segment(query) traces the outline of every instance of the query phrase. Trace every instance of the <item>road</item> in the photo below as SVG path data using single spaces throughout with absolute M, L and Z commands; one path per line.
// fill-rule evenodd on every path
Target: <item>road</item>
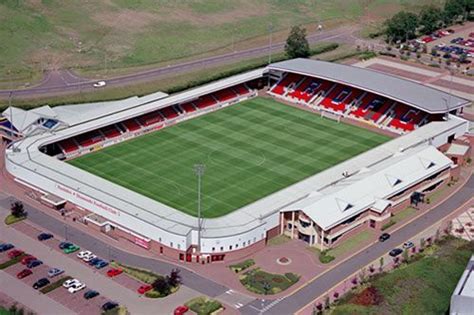
M 457 209 L 467 201 L 474 196 L 474 176 L 471 176 L 466 185 L 447 200 L 415 220 L 415 221 L 401 228 L 393 234 L 389 240 L 383 243 L 377 243 L 366 250 L 354 256 L 310 283 L 300 290 L 274 304 L 273 307 L 268 307 L 273 301 L 267 301 L 263 304 L 267 307 L 261 313 L 262 305 L 261 300 L 255 300 L 240 309 L 241 313 L 250 315 L 263 313 L 279 315 L 280 314 L 291 314 L 295 312 L 312 301 L 317 297 L 325 294 L 331 288 L 348 277 L 361 268 L 374 261 L 395 247 L 410 239 Z
M 113 78 L 107 80 L 107 85 L 114 87 L 124 86 L 140 82 L 154 81 L 170 74 L 174 75 L 188 73 L 202 68 L 211 67 L 247 59 L 269 55 L 270 47 L 266 45 L 258 47 L 200 59 L 145 71 Z M 68 70 L 57 70 L 45 73 L 43 80 L 37 85 L 29 88 L 12 90 L 0 90 L 0 98 L 8 98 L 12 92 L 12 99 L 25 98 L 30 98 L 60 95 L 82 92 L 89 92 L 94 91 L 91 80 L 79 77 Z M 352 44 L 357 40 L 353 34 L 359 29 L 344 26 L 338 28 L 307 35 L 308 43 L 313 44 L 323 41 L 327 41 Z M 271 53 L 281 52 L 284 48 L 285 42 L 279 42 L 272 44 Z

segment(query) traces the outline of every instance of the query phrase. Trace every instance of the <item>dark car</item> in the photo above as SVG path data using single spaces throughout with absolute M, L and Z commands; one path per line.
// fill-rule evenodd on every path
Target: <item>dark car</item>
M 90 264 L 88 265 L 94 266 L 101 261 L 103 260 L 99 258 L 95 258 L 93 259 L 88 262 Z
M 88 290 L 88 291 L 84 293 L 84 298 L 87 299 L 91 299 L 99 295 L 99 292 L 98 292 L 94 290 Z
M 4 252 L 9 250 L 15 247 L 13 246 L 15 245 L 13 245 L 9 243 L 3 243 L 5 244 L 1 244 L 0 247 L 0 252 Z
M 62 242 L 59 244 L 59 248 L 61 249 L 65 249 L 70 247 L 74 245 L 73 244 L 69 242 Z
M 403 252 L 403 250 L 399 248 L 394 248 L 396 249 L 392 249 L 389 253 L 390 256 L 395 257 L 399 255 Z
M 53 235 L 50 233 L 40 233 L 37 237 L 39 241 L 42 241 L 47 240 L 53 238 Z
M 33 284 L 33 288 L 36 289 L 42 288 L 43 287 L 51 283 L 50 282 L 47 278 L 42 278 L 40 279 Z
M 40 260 L 33 260 L 27 263 L 27 267 L 31 269 L 32 268 L 36 267 L 44 263 Z
M 380 235 L 379 240 L 381 242 L 383 242 L 389 239 L 390 238 L 390 234 L 386 233 L 384 233 Z
M 114 302 L 109 301 L 102 305 L 102 307 L 101 307 L 103 311 L 106 311 L 111 310 L 119 306 L 118 305 L 118 304 Z

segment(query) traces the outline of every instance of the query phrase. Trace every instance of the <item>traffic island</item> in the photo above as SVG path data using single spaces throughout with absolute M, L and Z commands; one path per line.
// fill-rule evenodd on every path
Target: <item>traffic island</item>
M 225 309 L 224 308 L 221 303 L 216 300 L 212 300 L 207 298 L 203 296 L 199 297 L 197 297 L 191 300 L 184 304 L 191 310 L 197 314 L 200 315 L 216 314 L 221 311 Z
M 301 277 L 293 273 L 285 273 L 284 275 L 276 274 L 269 273 L 264 271 L 259 268 L 254 269 L 250 270 L 239 276 L 240 282 L 244 285 L 246 289 L 257 294 L 270 295 L 276 294 L 284 291 L 299 281 L 300 278 Z

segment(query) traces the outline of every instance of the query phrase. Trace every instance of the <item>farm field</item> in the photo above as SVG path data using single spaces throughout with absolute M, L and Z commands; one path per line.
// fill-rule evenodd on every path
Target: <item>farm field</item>
M 389 140 L 388 137 L 360 128 L 326 119 L 303 110 L 291 107 L 266 98 L 255 98 L 138 138 L 124 142 L 70 161 L 71 164 L 192 215 L 196 215 L 196 177 L 193 171 L 193 164 L 204 163 L 207 167 L 203 179 L 203 216 L 208 218 L 221 216 L 308 177 Z
M 271 22 L 275 40 L 284 40 L 291 26 L 297 24 L 306 25 L 310 33 L 315 31 L 317 24 L 338 25 L 342 22 L 359 23 L 362 15 L 364 23 L 387 17 L 403 8 L 415 8 L 430 1 L 426 0 L 414 2 L 403 0 L 323 0 L 319 1 L 305 0 L 300 1 L 280 0 L 257 1 L 245 0 L 228 1 L 212 0 L 176 1 L 149 0 L 71 1 L 49 0 L 6 0 L 0 2 L 0 19 L 3 23 L 0 32 L 0 82 L 4 85 L 11 81 L 38 80 L 43 69 L 77 69 L 93 74 L 96 69 L 102 76 L 104 69 L 125 69 L 170 62 L 185 58 L 191 58 L 264 45 L 268 42 L 269 26 Z

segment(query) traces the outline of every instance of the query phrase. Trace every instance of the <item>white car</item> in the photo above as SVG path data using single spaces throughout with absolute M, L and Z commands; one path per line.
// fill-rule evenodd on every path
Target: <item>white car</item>
M 97 256 L 93 254 L 90 255 L 85 257 L 82 259 L 86 262 L 88 262 L 95 258 L 97 258 Z
M 104 87 L 106 86 L 106 82 L 104 81 L 99 81 L 93 84 L 93 87 L 98 88 Z
M 77 256 L 79 259 L 83 259 L 90 256 L 91 254 L 92 256 L 92 252 L 90 251 L 82 251 L 78 253 Z
M 410 241 L 406 242 L 403 244 L 403 249 L 409 249 L 413 247 L 414 247 L 414 243 Z
M 82 283 L 79 282 L 72 285 L 72 286 L 68 288 L 68 292 L 72 294 L 77 292 L 87 287 L 86 286 L 86 285 Z
M 77 283 L 80 283 L 78 279 L 68 279 L 70 280 L 66 280 L 63 284 L 63 287 L 68 288 L 69 288 Z

